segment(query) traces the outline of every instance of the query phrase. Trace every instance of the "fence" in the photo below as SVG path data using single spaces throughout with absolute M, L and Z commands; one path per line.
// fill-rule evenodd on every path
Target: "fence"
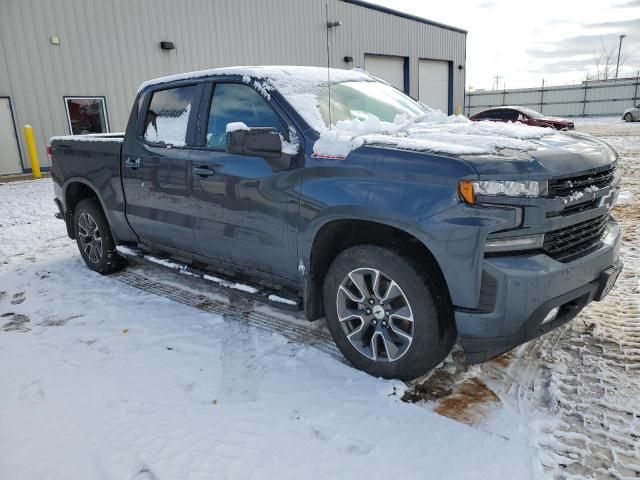
M 564 116 L 621 115 L 624 110 L 638 104 L 640 92 L 640 75 L 635 78 L 617 80 L 585 82 L 579 85 L 545 87 L 544 82 L 540 88 L 530 88 L 495 91 L 487 91 L 467 92 L 465 99 L 465 110 L 468 116 L 490 107 L 509 105 L 525 106 L 539 111 L 547 115 Z

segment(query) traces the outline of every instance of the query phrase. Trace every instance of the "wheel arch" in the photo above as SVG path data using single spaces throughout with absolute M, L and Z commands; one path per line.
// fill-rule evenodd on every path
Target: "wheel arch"
M 72 239 L 75 239 L 75 232 L 73 224 L 73 219 L 74 211 L 79 202 L 85 199 L 96 199 L 98 202 L 107 220 L 112 235 L 116 238 L 113 231 L 107 208 L 98 188 L 90 181 L 81 177 L 71 177 L 65 181 L 62 189 L 64 201 L 65 221 L 68 236 Z
M 429 248 L 414 235 L 401 225 L 390 222 L 383 222 L 354 217 L 329 220 L 316 229 L 311 241 L 305 244 L 310 246 L 308 251 L 304 253 L 303 261 L 308 268 L 304 284 L 304 292 L 305 314 L 310 321 L 320 318 L 324 315 L 323 300 L 323 287 L 324 279 L 332 262 L 340 252 L 350 247 L 361 244 L 387 245 L 396 248 L 408 249 L 416 259 L 421 259 L 424 265 L 431 267 L 436 273 L 438 282 L 448 298 L 449 292 L 442 269 Z

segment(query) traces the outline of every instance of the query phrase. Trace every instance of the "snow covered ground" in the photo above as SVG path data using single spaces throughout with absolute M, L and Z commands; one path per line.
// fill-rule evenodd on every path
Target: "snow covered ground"
M 615 209 L 625 231 L 622 254 L 626 267 L 615 289 L 603 303 L 593 305 L 569 325 L 488 364 L 467 369 L 452 359 L 425 380 L 410 385 L 372 378 L 345 365 L 321 324 L 304 322 L 298 316 L 269 309 L 240 296 L 221 294 L 211 282 L 198 281 L 157 267 L 132 265 L 120 274 L 105 278 L 87 269 L 54 212 L 50 179 L 0 185 L 0 479 L 95 479 L 392 478 L 637 478 L 640 471 L 640 253 L 638 249 L 640 208 L 640 126 L 608 123 L 578 124 L 578 129 L 601 135 L 620 151 L 624 179 L 620 205 Z

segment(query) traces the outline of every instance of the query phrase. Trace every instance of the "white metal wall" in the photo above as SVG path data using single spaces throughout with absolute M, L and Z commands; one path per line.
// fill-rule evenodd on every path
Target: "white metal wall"
M 527 106 L 548 115 L 562 116 L 603 115 L 621 115 L 624 110 L 637 104 L 640 100 L 640 77 L 635 79 L 601 82 L 590 82 L 572 86 L 550 87 L 467 93 L 466 100 L 466 115 L 472 115 L 486 108 L 495 106 L 512 105 Z
M 405 58 L 385 55 L 373 55 L 365 54 L 364 63 L 364 68 L 372 75 L 384 80 L 399 90 L 404 91 L 405 87 Z
M 444 61 L 424 60 L 420 60 L 419 65 L 419 100 L 429 106 L 440 110 L 447 113 L 449 108 L 449 63 Z
M 382 12 L 339 0 L 0 0 L 0 95 L 11 97 L 18 125 L 33 124 L 42 164 L 45 162 L 44 150 L 50 136 L 68 133 L 63 96 L 105 96 L 112 132 L 124 129 L 135 93 L 140 83 L 154 77 L 192 70 L 232 65 L 269 64 L 326 65 L 326 28 L 325 5 L 329 8 L 329 20 L 342 22 L 342 26 L 330 29 L 331 61 L 332 67 L 345 68 L 363 66 L 365 53 L 409 57 L 410 94 L 418 96 L 418 59 L 425 58 L 448 60 L 464 69 L 454 68 L 453 103 L 462 105 L 464 98 L 465 33 Z M 163 40 L 175 42 L 176 50 L 162 51 L 158 45 Z M 60 45 L 52 45 L 48 39 L 53 35 L 60 37 Z M 345 55 L 354 58 L 352 63 L 344 62 Z

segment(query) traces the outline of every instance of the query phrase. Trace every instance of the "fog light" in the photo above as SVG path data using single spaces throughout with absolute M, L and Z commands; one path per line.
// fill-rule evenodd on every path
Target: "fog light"
M 552 321 L 555 320 L 559 311 L 559 307 L 555 307 L 549 312 L 541 323 L 541 325 Z
M 493 240 L 487 240 L 485 244 L 485 252 L 517 251 L 520 250 L 530 250 L 542 248 L 544 241 L 544 234 L 538 235 L 497 239 Z

